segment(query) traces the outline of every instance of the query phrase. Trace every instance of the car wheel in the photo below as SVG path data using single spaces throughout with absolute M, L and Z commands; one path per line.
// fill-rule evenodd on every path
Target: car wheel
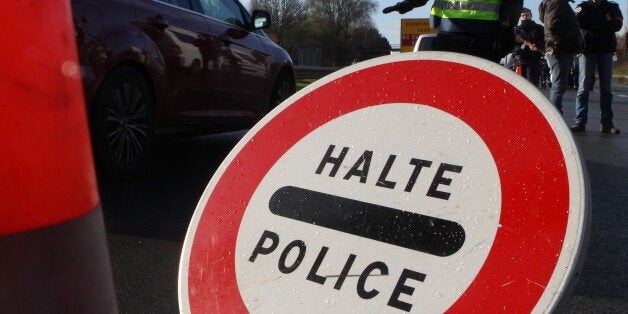
M 123 66 L 113 70 L 106 78 L 96 98 L 91 112 L 90 121 L 95 160 L 100 175 L 113 179 L 127 179 L 137 174 L 145 165 L 154 130 L 153 114 L 154 106 L 151 90 L 142 75 L 136 70 L 129 66 Z
M 295 92 L 295 84 L 290 75 L 286 72 L 281 72 L 278 76 L 277 80 L 274 85 L 270 100 L 270 110 L 274 109 L 278 105 L 290 96 Z

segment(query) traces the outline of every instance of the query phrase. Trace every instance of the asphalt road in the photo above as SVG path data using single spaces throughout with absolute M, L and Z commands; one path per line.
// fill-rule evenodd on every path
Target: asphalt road
M 124 313 L 178 313 L 177 294 L 177 277 L 179 256 L 188 223 L 205 186 L 218 165 L 245 132 L 243 131 L 191 139 L 162 141 L 156 145 L 154 156 L 145 174 L 129 182 L 99 182 L 101 198 L 106 224 L 115 283 L 120 311 Z M 579 280 L 572 294 L 565 305 L 564 312 L 628 313 L 628 222 L 626 218 L 628 199 L 628 107 L 628 85 L 614 85 L 615 99 L 615 124 L 624 132 L 619 135 L 599 134 L 598 117 L 599 92 L 592 92 L 588 131 L 574 136 L 586 160 L 591 188 L 592 202 L 592 217 L 589 247 Z M 565 98 L 565 119 L 570 125 L 574 114 L 575 91 L 569 91 Z

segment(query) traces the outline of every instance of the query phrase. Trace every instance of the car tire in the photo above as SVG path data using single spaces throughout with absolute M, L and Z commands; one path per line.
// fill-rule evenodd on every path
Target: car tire
M 296 88 L 295 83 L 289 73 L 283 70 L 278 76 L 273 88 L 273 90 L 270 98 L 269 109 L 272 110 L 282 102 L 294 93 Z
M 99 175 L 111 179 L 128 179 L 138 174 L 145 166 L 154 132 L 154 99 L 148 84 L 142 75 L 131 66 L 121 66 L 111 71 L 102 84 L 91 109 L 90 120 L 90 126 L 95 160 Z

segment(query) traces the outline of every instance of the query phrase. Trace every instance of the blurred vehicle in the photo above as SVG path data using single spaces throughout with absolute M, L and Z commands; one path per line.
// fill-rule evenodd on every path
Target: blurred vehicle
M 270 25 L 272 19 L 267 11 L 255 10 L 250 15 L 238 0 L 72 0 L 72 5 L 75 33 L 96 164 L 99 174 L 112 178 L 128 178 L 136 174 L 144 167 L 154 136 L 176 132 L 214 132 L 248 128 L 295 91 L 295 76 L 293 64 L 287 52 L 270 40 L 262 30 Z
M 572 61 L 572 66 L 571 66 L 568 78 L 568 88 L 573 88 L 571 89 L 577 90 L 578 89 L 579 81 L 579 65 L 578 58 L 574 57 Z
M 420 35 L 416 42 L 414 47 L 413 52 L 422 51 L 429 51 L 433 49 L 431 49 L 432 43 L 436 37 L 435 33 L 431 34 L 424 34 Z
M 540 69 L 539 74 L 540 76 L 539 81 L 539 85 L 538 87 L 542 89 L 551 89 L 551 81 L 550 70 L 546 60 L 543 56 L 540 61 L 539 67 Z

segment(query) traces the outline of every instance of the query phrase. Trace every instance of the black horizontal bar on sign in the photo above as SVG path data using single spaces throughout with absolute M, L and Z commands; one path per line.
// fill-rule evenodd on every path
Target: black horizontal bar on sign
M 456 222 L 360 201 L 292 186 L 286 186 L 277 190 L 271 197 L 269 203 L 269 209 L 273 214 L 283 217 L 370 239 L 389 244 L 441 257 L 452 255 L 461 248 L 465 240 L 465 232 L 462 226 Z

